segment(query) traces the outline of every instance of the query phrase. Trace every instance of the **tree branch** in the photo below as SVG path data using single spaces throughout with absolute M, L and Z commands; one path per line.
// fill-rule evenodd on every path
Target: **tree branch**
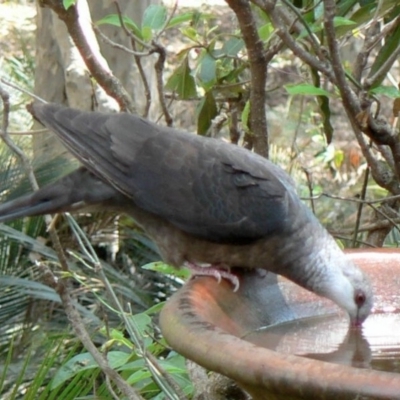
M 71 6 L 68 10 L 65 10 L 62 0 L 40 0 L 41 7 L 48 7 L 52 9 L 65 24 L 71 37 L 78 49 L 89 71 L 106 93 L 117 101 L 122 111 L 126 111 L 135 112 L 135 108 L 132 100 L 117 78 L 113 75 L 106 62 L 100 54 L 91 25 L 85 28 L 83 26 L 83 22 L 79 15 L 78 7 L 83 7 L 83 1 L 79 1 L 76 5 Z M 91 33 L 91 41 L 88 40 L 88 32 L 89 28 Z
M 258 34 L 256 25 L 249 1 L 245 0 L 226 0 L 227 4 L 235 13 L 238 20 L 241 32 L 247 49 L 250 67 L 251 78 L 250 101 L 250 119 L 249 117 L 250 128 L 254 135 L 254 139 L 253 143 L 255 152 L 267 157 L 269 152 L 268 135 L 265 104 L 266 100 L 265 88 L 267 75 L 267 66 L 263 44 Z

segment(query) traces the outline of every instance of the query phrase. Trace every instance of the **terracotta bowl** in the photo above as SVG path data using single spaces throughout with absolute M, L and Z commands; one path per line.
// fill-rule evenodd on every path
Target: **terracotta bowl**
M 257 271 L 242 271 L 239 277 L 241 284 L 238 292 L 233 292 L 230 283 L 224 281 L 218 284 L 214 278 L 202 277 L 191 280 L 169 299 L 160 316 L 161 329 L 168 343 L 178 352 L 207 369 L 218 372 L 234 380 L 255 399 L 326 399 L 400 399 L 400 374 L 355 368 L 276 352 L 256 345 L 245 340 L 247 333 L 260 327 L 309 316 L 322 315 L 333 312 L 340 313 L 335 305 L 281 278 L 277 279 L 274 274 Z M 369 275 L 374 286 L 375 298 L 374 312 L 383 313 L 389 304 L 391 310 L 400 310 L 400 251 L 389 249 L 363 250 L 348 251 L 347 255 Z

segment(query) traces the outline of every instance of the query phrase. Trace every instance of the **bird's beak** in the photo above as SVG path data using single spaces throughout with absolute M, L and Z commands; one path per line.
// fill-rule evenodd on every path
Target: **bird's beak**
M 354 319 L 356 320 L 351 321 L 350 325 L 350 329 L 355 330 L 360 330 L 362 327 L 362 323 L 364 322 L 358 319 Z
M 355 318 L 350 318 L 350 328 L 356 330 L 358 330 L 362 328 L 362 325 L 364 320 L 360 318 L 358 311 L 357 314 Z

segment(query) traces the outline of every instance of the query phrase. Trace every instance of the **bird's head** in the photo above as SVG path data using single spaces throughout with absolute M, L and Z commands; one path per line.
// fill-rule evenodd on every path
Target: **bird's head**
M 328 286 L 325 296 L 329 298 L 349 313 L 351 327 L 360 327 L 371 311 L 373 303 L 373 294 L 371 285 L 368 278 L 366 276 L 361 270 L 350 261 L 346 259 L 340 269 L 341 271 L 339 279 L 335 279 L 335 284 L 331 284 L 334 282 L 327 282 Z

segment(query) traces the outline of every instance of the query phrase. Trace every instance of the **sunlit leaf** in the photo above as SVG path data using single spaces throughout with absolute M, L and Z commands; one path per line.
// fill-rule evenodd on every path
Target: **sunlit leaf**
M 170 275 L 174 276 L 178 278 L 185 279 L 189 277 L 190 275 L 190 271 L 186 268 L 182 268 L 178 269 L 174 267 L 163 262 L 153 262 L 142 266 L 141 268 L 161 273 L 165 275 Z
M 71 6 L 75 5 L 77 0 L 63 0 L 63 5 L 66 10 L 68 10 Z
M 180 30 L 183 35 L 190 39 L 194 41 L 197 41 L 198 37 L 198 33 L 196 29 L 195 29 L 191 26 L 187 27 L 185 27 Z
M 309 84 L 297 84 L 295 85 L 286 85 L 284 86 L 289 95 L 308 95 L 317 96 L 321 95 L 330 96 L 331 94 L 327 91 Z
M 193 12 L 187 12 L 189 13 L 185 13 L 177 15 L 171 18 L 171 19 L 167 25 L 167 28 L 171 28 L 178 25 L 182 24 L 182 23 L 190 21 L 193 17 Z
M 270 37 L 274 29 L 271 23 L 266 23 L 268 24 L 265 24 L 258 29 L 258 33 L 262 41 L 267 41 Z

